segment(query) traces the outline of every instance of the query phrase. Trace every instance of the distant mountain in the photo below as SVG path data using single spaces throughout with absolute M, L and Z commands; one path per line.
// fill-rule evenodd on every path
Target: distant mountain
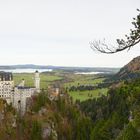
M 14 65 L 0 66 L 0 70 L 2 70 L 9 69 L 7 70 L 14 69 L 47 69 L 60 70 L 68 72 L 98 72 L 113 73 L 117 73 L 119 70 L 119 68 L 113 68 L 97 67 L 73 67 L 59 66 L 55 66 L 47 65 L 49 66 L 45 65 L 47 66 L 43 65 L 38 65 L 30 64 L 27 64 L 23 65 Z
M 135 58 L 122 68 L 120 70 L 113 78 L 118 80 L 133 79 L 140 77 L 140 56 L 139 56 Z
M 47 66 L 41 65 L 40 65 L 27 64 L 23 65 L 10 65 L 0 66 L 0 68 L 1 70 L 6 69 L 47 69 Z

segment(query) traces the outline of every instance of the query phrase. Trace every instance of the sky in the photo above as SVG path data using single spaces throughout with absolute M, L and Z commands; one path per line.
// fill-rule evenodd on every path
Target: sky
M 89 42 L 93 40 L 106 39 L 106 41 L 114 45 L 117 38 L 123 38 L 125 34 L 129 33 L 130 29 L 133 28 L 132 22 L 132 18 L 137 16 L 138 12 L 136 10 L 140 4 L 140 0 L 0 0 L 0 65 L 28 64 L 51 65 L 61 66 L 65 66 L 106 67 L 121 67 L 128 63 L 132 59 L 140 55 L 140 45 L 133 47 L 130 51 L 126 51 L 115 54 L 108 55 L 99 53 L 94 51 L 90 48 Z

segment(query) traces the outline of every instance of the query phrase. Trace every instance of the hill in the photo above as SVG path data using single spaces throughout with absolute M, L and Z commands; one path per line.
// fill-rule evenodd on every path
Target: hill
M 64 96 L 60 96 L 55 100 L 50 100 L 48 96 L 48 92 L 44 91 L 40 93 L 40 94 L 32 96 L 33 97 L 28 100 L 27 110 L 23 117 L 22 115 L 21 117 L 20 110 L 19 112 L 14 109 L 13 109 L 11 105 L 6 104 L 4 100 L 0 99 L 0 140 L 90 140 L 90 135 L 92 126 L 92 120 L 88 117 L 87 117 L 79 110 L 66 93 L 60 94 Z
M 140 108 L 140 79 L 136 79 L 138 80 L 134 80 L 120 84 L 120 86 L 115 88 L 110 89 L 107 96 L 102 96 L 101 98 L 95 99 L 86 100 L 86 101 L 79 103 L 80 108 L 86 115 L 92 119 L 94 125 L 93 126 L 90 137 L 90 140 L 140 140 Z
M 113 77 L 114 80 L 123 80 L 134 79 L 140 77 L 140 56 L 139 56 L 135 58 L 122 68 L 121 68 L 119 72 L 114 76 Z

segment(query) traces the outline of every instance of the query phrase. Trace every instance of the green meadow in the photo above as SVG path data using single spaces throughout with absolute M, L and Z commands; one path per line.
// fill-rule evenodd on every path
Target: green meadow
M 90 90 L 82 91 L 73 91 L 69 92 L 69 95 L 72 97 L 74 101 L 78 100 L 83 101 L 88 99 L 97 98 L 101 96 L 101 95 L 105 95 L 106 97 L 108 89 L 106 88 L 101 88 L 103 89 L 99 89 L 88 91 Z
M 98 75 L 81 75 L 73 74 L 69 74 L 65 77 L 68 79 L 68 82 L 64 83 L 64 86 L 67 87 L 75 86 L 82 85 L 98 85 L 98 84 L 103 82 L 103 81 L 106 79 Z
M 34 86 L 34 73 L 17 73 L 13 74 L 15 85 L 18 85 L 21 81 L 23 78 L 25 81 L 25 86 Z M 42 88 L 46 89 L 48 86 L 50 84 L 55 81 L 61 80 L 63 78 L 59 76 L 54 73 L 41 73 L 40 76 L 41 79 L 40 84 L 41 88 Z
M 98 83 L 102 83 L 105 79 L 106 78 L 101 77 L 98 75 L 80 75 L 74 74 L 71 74 L 67 75 L 67 77 L 68 78 L 70 82 L 68 82 L 64 84 L 65 88 L 69 88 L 68 89 L 73 86 L 78 86 L 82 85 L 87 86 L 85 85 L 90 85 L 94 86 L 100 84 Z M 83 101 L 89 99 L 93 98 L 97 98 L 101 96 L 102 95 L 107 95 L 107 93 L 108 89 L 106 88 L 102 88 L 102 89 L 88 90 L 82 91 L 76 90 L 78 91 L 68 91 L 68 94 L 72 97 L 74 101 L 77 100 Z
M 67 74 L 63 72 L 59 71 L 60 72 L 56 71 L 58 72 L 53 72 L 41 73 L 40 76 L 41 80 L 40 82 L 41 88 L 47 89 L 48 85 L 53 84 L 55 84 L 55 82 L 59 82 L 61 84 L 66 88 L 70 88 L 71 86 L 88 85 L 93 85 L 91 86 L 98 85 L 100 83 L 102 83 L 105 78 L 100 77 L 97 75 L 79 75 L 72 73 L 67 73 Z M 82 91 L 76 90 L 78 91 L 68 91 L 68 94 L 72 97 L 74 101 L 77 100 L 83 101 L 92 98 L 97 98 L 101 96 L 102 95 L 106 95 L 108 90 L 109 89 L 104 88 L 102 89 L 88 90 Z M 25 86 L 34 86 L 34 73 L 17 73 L 13 74 L 15 85 L 18 85 L 21 81 L 23 78 L 25 81 Z

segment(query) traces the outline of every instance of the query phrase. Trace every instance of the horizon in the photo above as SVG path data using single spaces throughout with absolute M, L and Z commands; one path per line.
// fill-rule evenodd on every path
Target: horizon
M 31 66 L 29 65 L 36 66 L 41 66 L 46 67 L 44 66 L 49 67 L 68 67 L 72 68 L 72 67 L 76 68 L 80 67 L 78 68 L 122 68 L 120 67 L 106 67 L 98 66 L 100 67 L 92 66 L 74 66 L 64 65 L 66 66 L 60 65 L 52 65 L 38 64 L 28 64 L 24 63 L 26 64 L 15 64 L 5 65 L 1 65 L 0 63 L 0 67 L 5 66 L 3 67 L 8 66 L 25 66 L 23 65 L 27 66 Z
M 78 1 L 70 0 L 60 0 L 59 2 L 56 0 L 43 0 L 39 1 L 27 0 L 20 2 L 17 0 L 11 1 L 0 1 L 0 50 L 0 65 L 10 65 L 23 64 L 52 65 L 56 66 L 85 67 L 122 67 L 134 58 L 139 56 L 140 48 L 137 44 L 137 46 L 133 47 L 128 51 L 127 50 L 119 53 L 110 55 L 94 52 L 90 47 L 89 42 L 93 40 L 105 38 L 107 42 L 112 43 L 115 47 L 117 38 L 124 38 L 125 34 L 129 33 L 129 30 L 134 27 L 131 23 L 133 18 L 137 16 L 137 12 L 136 10 L 140 4 L 140 0 L 133 0 L 135 1 L 128 0 L 120 1 L 122 0 L 114 1 L 108 0 L 104 1 L 98 0 L 76 0 Z

